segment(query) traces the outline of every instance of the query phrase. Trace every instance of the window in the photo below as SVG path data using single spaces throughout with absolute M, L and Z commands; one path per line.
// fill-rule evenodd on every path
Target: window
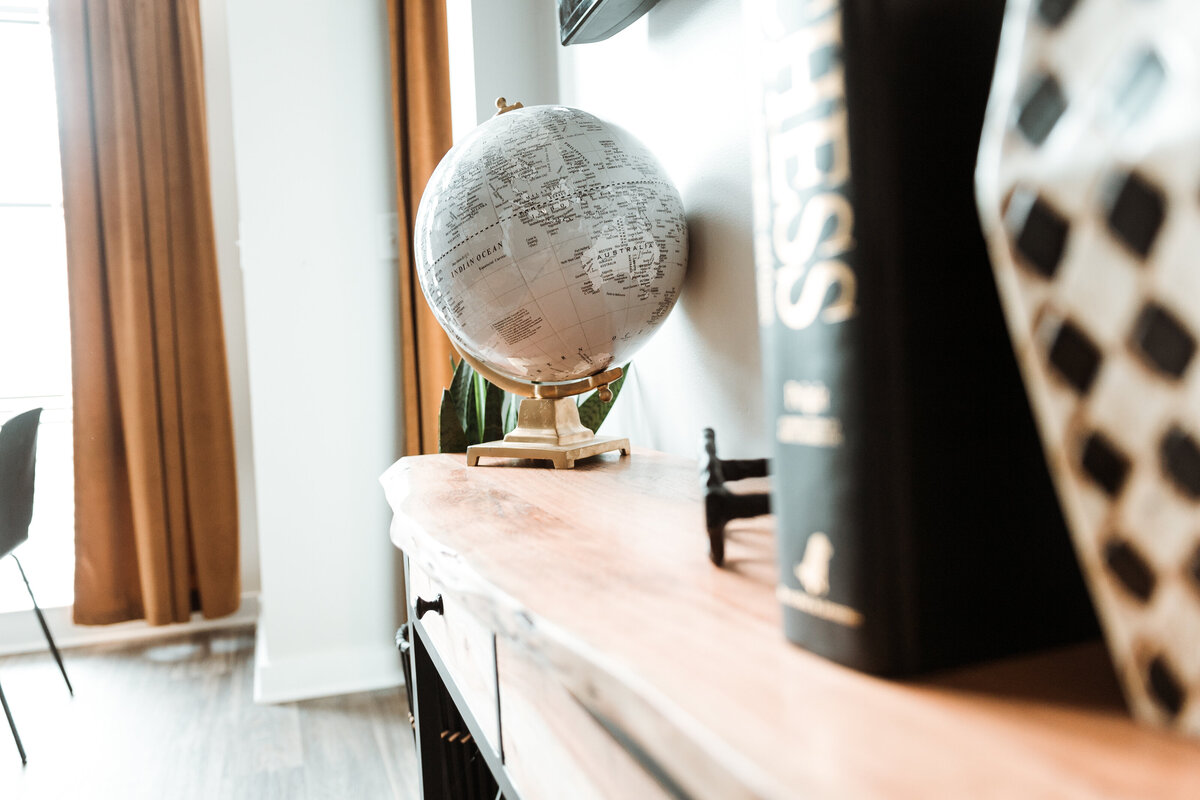
M 39 437 L 34 517 L 29 541 L 18 553 L 43 607 L 69 605 L 73 598 L 74 528 L 69 327 L 64 234 L 55 89 L 46 0 L 0 1 L 0 422 L 32 407 L 44 407 Z M 30 607 L 29 598 L 10 558 L 0 561 L 0 612 Z

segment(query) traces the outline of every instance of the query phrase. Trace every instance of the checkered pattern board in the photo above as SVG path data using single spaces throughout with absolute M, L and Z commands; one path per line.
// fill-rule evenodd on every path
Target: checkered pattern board
M 979 204 L 1010 329 L 1055 480 L 1118 672 L 1136 716 L 1200 735 L 1200 352 L 1200 4 L 1192 0 L 1009 0 L 977 173 Z

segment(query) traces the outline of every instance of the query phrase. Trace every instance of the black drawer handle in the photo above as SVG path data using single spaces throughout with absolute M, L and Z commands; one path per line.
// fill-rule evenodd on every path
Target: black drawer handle
M 433 611 L 439 615 L 444 615 L 443 599 L 440 592 L 435 599 L 431 601 L 418 597 L 415 604 L 417 618 L 420 619 L 429 611 Z

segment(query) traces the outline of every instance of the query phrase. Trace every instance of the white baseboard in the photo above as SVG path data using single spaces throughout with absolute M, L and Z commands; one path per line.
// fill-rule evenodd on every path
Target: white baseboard
M 263 642 L 260 626 L 256 645 L 254 685 L 254 700 L 259 703 L 277 703 L 396 687 L 404 684 L 400 653 L 387 641 L 367 647 L 349 648 L 271 659 Z M 161 638 L 194 632 L 255 626 L 259 620 L 260 602 L 258 593 L 245 593 L 238 612 L 227 617 L 209 620 L 197 615 L 187 623 L 152 627 L 142 620 L 103 626 L 79 626 L 72 623 L 70 606 L 43 609 L 43 614 L 59 649 Z M 0 655 L 48 651 L 47 645 L 33 610 L 0 613 Z
M 48 626 L 59 650 L 89 645 L 152 639 L 208 630 L 255 626 L 259 616 L 259 593 L 245 593 L 237 613 L 217 619 L 205 619 L 197 613 L 190 622 L 161 626 L 151 626 L 141 620 L 102 626 L 80 626 L 73 623 L 71 606 L 42 608 Z M 33 610 L 0 613 L 0 655 L 47 651 L 47 644 Z
M 276 659 L 269 658 L 260 626 L 255 655 L 254 701 L 263 704 L 285 703 L 299 700 L 391 688 L 403 685 L 404 680 L 399 651 L 387 641 L 373 646 L 319 652 Z

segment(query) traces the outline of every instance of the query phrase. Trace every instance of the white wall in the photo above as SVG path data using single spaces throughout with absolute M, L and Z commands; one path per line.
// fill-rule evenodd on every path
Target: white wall
M 661 0 L 647 15 L 608 41 L 564 48 L 557 44 L 557 21 L 554 0 L 523 0 L 514 6 L 489 0 L 447 0 L 451 25 L 452 89 L 456 139 L 473 104 L 478 120 L 490 115 L 491 102 L 498 93 L 528 104 L 562 102 L 622 125 L 641 139 L 657 155 L 680 190 L 688 216 L 691 250 L 687 277 L 679 304 L 654 338 L 634 359 L 634 371 L 604 428 L 606 433 L 628 433 L 636 444 L 694 457 L 702 427 L 715 427 L 720 451 L 726 457 L 766 457 L 769 446 L 764 419 L 752 244 L 750 157 L 744 31 L 739 0 Z M 523 22 L 515 27 L 516 41 L 488 34 L 487 25 L 454 26 L 455 16 L 493 14 L 499 5 Z M 467 29 L 473 33 L 474 65 L 466 65 L 462 38 Z M 557 87 L 548 88 L 543 79 L 550 69 L 557 75 Z M 474 86 L 463 76 L 474 75 Z
M 520 101 L 527 105 L 557 103 L 557 16 L 555 0 L 446 0 L 451 79 L 451 99 L 453 134 L 455 142 L 477 125 L 494 115 L 496 98 L 504 96 L 509 103 Z
M 394 210 L 386 14 L 382 0 L 338 1 L 238 0 L 226 4 L 239 233 L 262 591 L 255 699 L 268 702 L 376 688 L 401 682 L 400 662 L 392 643 L 400 600 L 395 554 L 388 540 L 389 513 L 376 478 L 398 454 L 396 263 L 381 245 L 379 219 Z
M 715 427 L 720 451 L 728 457 L 767 456 L 769 447 L 764 418 L 753 261 L 746 61 L 739 0 L 663 0 L 635 24 L 605 42 L 559 49 L 559 101 L 618 123 L 638 136 L 660 159 L 682 194 L 689 223 L 690 254 L 687 279 L 679 304 L 652 341 L 634 359 L 634 373 L 605 427 L 608 432 L 627 431 L 636 443 L 686 455 L 695 455 L 701 428 Z
M 210 174 L 219 278 L 223 312 L 234 427 L 240 527 L 241 582 L 243 594 L 257 594 L 261 588 L 253 450 L 251 427 L 242 274 L 237 245 L 238 214 L 237 187 L 233 149 L 232 113 L 225 11 L 226 0 L 200 0 L 203 45 Z

